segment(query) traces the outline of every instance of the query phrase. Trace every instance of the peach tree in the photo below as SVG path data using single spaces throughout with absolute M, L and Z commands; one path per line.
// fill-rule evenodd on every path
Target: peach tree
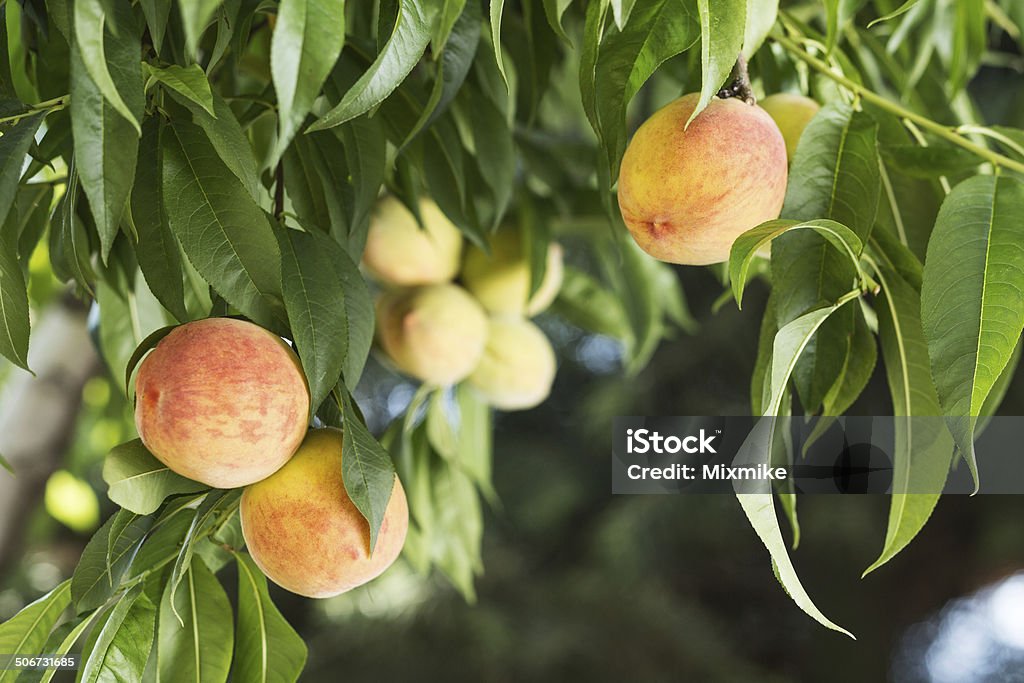
M 1024 31 L 1022 4 L 979 0 L 764 1 L 758 0 L 490 0 L 394 0 L 356 4 L 335 0 L 5 0 L 0 9 L 0 354 L 30 373 L 31 268 L 44 268 L 93 309 L 94 338 L 112 379 L 131 398 L 139 364 L 174 328 L 209 317 L 241 317 L 289 341 L 300 359 L 310 396 L 310 424 L 342 428 L 341 478 L 372 546 L 398 475 L 409 495 L 405 559 L 423 573 L 435 568 L 470 598 L 481 563 L 482 508 L 497 496 L 490 479 L 493 410 L 536 404 L 551 383 L 500 392 L 524 375 L 496 365 L 470 376 L 471 368 L 437 374 L 424 367 L 447 348 L 484 358 L 488 329 L 502 352 L 527 348 L 525 365 L 547 353 L 544 335 L 522 320 L 550 293 L 549 319 L 617 340 L 625 374 L 640 373 L 663 338 L 694 329 L 673 267 L 644 253 L 631 238 L 615 195 L 630 133 L 659 106 L 690 92 L 685 125 L 731 97 L 752 101 L 779 93 L 803 96 L 805 112 L 766 102 L 790 155 L 780 205 L 742 225 L 705 261 L 718 277 L 724 305 L 756 279 L 770 286 L 750 393 L 752 415 L 843 415 L 882 364 L 895 416 L 946 416 L 946 427 L 922 432 L 898 422 L 890 519 L 874 570 L 902 551 L 926 523 L 948 472 L 959 460 L 976 473 L 973 441 L 980 422 L 995 411 L 1018 365 L 1024 314 L 1024 130 L 985 124 L 968 87 L 981 65 Z M 120 506 L 89 542 L 72 577 L 0 626 L 0 652 L 81 654 L 83 680 L 295 681 L 306 662 L 306 646 L 270 601 L 266 579 L 246 550 L 238 513 L 240 489 L 215 489 L 180 475 L 135 439 L 112 450 L 103 469 L 110 500 Z M 479 323 L 442 321 L 411 332 L 406 317 L 389 327 L 394 306 L 412 306 L 409 293 L 388 291 L 375 312 L 374 296 L 389 285 L 386 273 L 400 258 L 472 290 L 509 248 L 519 276 L 515 321 L 493 317 L 481 285 Z M 784 537 L 784 523 L 798 540 L 797 496 L 783 490 L 739 497 L 784 589 L 807 614 L 837 631 L 801 586 Z M 418 387 L 384 429 L 371 429 L 355 397 L 373 348 L 376 326 L 381 356 Z M 382 212 L 407 216 L 410 240 L 433 234 L 428 213 L 450 224 L 465 256 L 414 252 L 374 244 L 370 229 Z M 217 574 L 230 563 L 237 565 L 237 601 L 230 602 Z M 712 139 L 726 161 L 740 148 L 727 125 Z M 52 672 L 6 670 L 0 680 L 49 680 Z

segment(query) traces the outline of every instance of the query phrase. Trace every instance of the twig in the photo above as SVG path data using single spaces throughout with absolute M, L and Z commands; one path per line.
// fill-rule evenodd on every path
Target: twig
M 775 33 L 773 39 L 796 58 L 863 99 L 896 116 L 909 121 L 955 145 L 960 147 L 997 166 L 1024 173 L 1024 164 L 971 141 L 958 133 L 956 129 L 938 123 L 891 101 L 881 96 L 835 71 L 822 61 L 807 53 L 798 43 L 783 35 Z
M 725 99 L 738 97 L 748 104 L 752 105 L 756 104 L 756 98 L 752 89 L 749 77 L 747 62 L 745 56 L 740 52 L 732 72 L 729 83 L 720 90 L 716 95 L 720 98 Z

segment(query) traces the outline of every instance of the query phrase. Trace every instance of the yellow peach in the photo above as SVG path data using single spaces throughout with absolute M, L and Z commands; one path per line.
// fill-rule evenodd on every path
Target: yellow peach
M 685 127 L 700 97 L 695 93 L 679 98 L 657 111 L 636 131 L 623 157 L 618 184 L 618 202 L 625 224 L 640 247 L 655 258 L 676 264 L 705 265 L 727 260 L 733 243 L 741 233 L 779 216 L 786 190 L 787 166 L 785 143 L 777 125 L 763 109 L 738 99 L 713 99 L 707 108 Z
M 371 555 L 368 523 L 347 494 L 342 477 L 342 430 L 330 428 L 311 430 L 291 460 L 273 475 L 244 489 L 240 505 L 241 526 L 246 545 L 254 561 L 273 582 L 290 591 L 307 597 L 322 598 L 337 595 L 376 578 L 393 563 L 401 552 L 408 528 L 408 509 L 405 491 L 397 478 Z
M 380 346 L 399 370 L 428 384 L 447 386 L 461 381 L 475 368 L 483 352 L 487 337 L 487 321 L 486 314 L 476 300 L 460 287 L 450 284 L 439 284 L 415 288 L 386 292 L 377 301 L 377 330 Z
M 482 394 L 490 405 L 503 410 L 519 410 L 533 407 L 544 401 L 549 395 L 556 371 L 556 360 L 554 350 L 544 333 L 532 322 L 525 320 L 495 318 L 490 321 L 490 332 L 483 358 L 468 379 L 469 384 Z
M 489 242 L 490 254 L 475 246 L 467 250 L 461 277 L 466 287 L 489 312 L 500 315 L 533 316 L 545 310 L 555 299 L 561 286 L 563 275 L 562 248 L 555 242 L 548 247 L 545 274 L 537 291 L 529 298 L 531 277 L 529 260 L 524 252 L 520 232 L 507 228 L 495 234 Z
M 136 384 L 135 424 L 144 445 L 172 471 L 217 488 L 232 488 L 247 485 L 269 476 L 285 464 L 302 441 L 308 426 L 310 394 L 297 356 L 280 337 L 252 323 L 228 318 L 212 318 L 180 325 L 161 340 L 140 364 Z
M 792 161 L 800 138 L 807 125 L 820 109 L 820 105 L 812 99 L 798 94 L 788 93 L 778 93 L 769 96 L 760 101 L 759 105 L 771 116 L 778 126 L 785 141 L 788 159 Z
M 403 286 L 423 285 L 451 281 L 457 273 L 462 255 L 462 234 L 431 199 L 420 200 L 419 208 L 423 223 L 422 228 L 406 206 L 391 195 L 377 203 L 372 216 L 363 257 L 363 265 L 373 277 L 384 284 Z

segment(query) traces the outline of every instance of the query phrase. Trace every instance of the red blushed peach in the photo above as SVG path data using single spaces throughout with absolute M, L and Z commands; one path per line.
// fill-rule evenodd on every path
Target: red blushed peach
M 322 598 L 336 595 L 363 584 L 378 576 L 394 562 L 402 549 L 408 528 L 408 507 L 404 490 L 397 476 L 372 555 L 369 550 L 369 525 L 346 493 L 342 477 L 342 431 L 335 429 L 317 429 L 310 431 L 299 449 L 286 465 L 270 477 L 246 488 L 241 498 L 240 519 L 246 545 L 255 562 L 272 581 L 290 591 L 307 597 Z
M 298 358 L 281 338 L 253 323 L 227 318 L 211 318 L 181 325 L 166 336 L 140 364 L 136 385 L 135 423 L 143 443 L 163 463 L 179 474 L 217 488 L 235 488 L 266 478 L 285 464 L 301 443 L 308 427 L 310 395 Z
M 764 110 L 737 99 L 715 99 L 686 127 L 700 96 L 691 93 L 672 102 L 655 113 L 636 131 L 623 157 L 618 186 L 618 200 L 623 219 L 638 245 L 653 257 L 667 262 L 690 265 L 706 265 L 728 260 L 732 243 L 740 234 L 780 215 L 787 184 L 787 157 L 785 143 L 777 125 Z

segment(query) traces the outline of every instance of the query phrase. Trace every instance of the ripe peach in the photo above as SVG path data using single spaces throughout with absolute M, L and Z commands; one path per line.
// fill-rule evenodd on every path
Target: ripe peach
M 442 386 L 454 384 L 465 378 L 476 366 L 483 353 L 487 337 L 487 318 L 481 306 L 463 288 L 450 284 L 439 284 L 384 293 L 378 301 L 377 310 L 378 338 L 380 345 L 398 369 L 426 383 Z
M 819 110 L 821 106 L 814 100 L 798 94 L 788 93 L 778 93 L 769 96 L 760 101 L 759 105 L 771 116 L 778 126 L 785 141 L 787 154 L 790 162 L 793 158 L 800 138 L 807 125 Z
M 732 243 L 742 233 L 780 215 L 786 188 L 787 166 L 785 143 L 777 126 L 763 109 L 736 99 L 715 99 L 685 128 L 699 98 L 697 94 L 685 95 L 660 109 L 636 131 L 623 157 L 618 184 L 618 201 L 624 221 L 640 248 L 658 259 L 676 264 L 705 265 L 728 260 Z
M 342 430 L 330 428 L 311 430 L 291 460 L 273 475 L 244 489 L 240 505 L 240 517 L 243 536 L 252 558 L 264 573 L 279 586 L 303 596 L 318 598 L 334 596 L 370 581 L 390 566 L 401 552 L 408 528 L 408 508 L 405 492 L 397 476 L 372 555 L 369 550 L 369 525 L 347 494 L 342 477 Z
M 392 285 L 409 286 L 447 282 L 453 279 L 458 271 L 462 250 L 462 235 L 432 200 L 424 199 L 420 201 L 419 208 L 423 223 L 422 229 L 413 215 L 397 198 L 390 196 L 377 203 L 372 216 L 363 257 L 363 264 L 373 277 L 383 283 Z
M 257 482 L 279 469 L 293 454 L 307 432 L 310 395 L 298 358 L 281 338 L 253 323 L 227 318 L 212 318 L 180 325 L 160 341 L 139 366 L 136 384 L 135 424 L 143 442 L 151 452 L 174 472 L 217 488 L 233 488 Z
M 527 320 L 507 319 L 491 319 L 490 332 L 483 358 L 468 379 L 469 383 L 479 391 L 492 406 L 505 410 L 519 410 L 533 407 L 544 401 L 550 393 L 556 370 L 556 360 L 554 350 L 544 333 L 533 323 Z
M 538 290 L 528 299 L 531 277 L 529 260 L 524 252 L 520 232 L 508 229 L 497 232 L 490 240 L 491 255 L 476 247 L 469 247 L 465 259 L 462 274 L 462 279 L 466 287 L 489 312 L 501 315 L 532 316 L 542 312 L 553 302 L 561 286 L 563 271 L 562 248 L 557 244 L 550 244 L 547 254 L 547 264 L 544 277 Z

